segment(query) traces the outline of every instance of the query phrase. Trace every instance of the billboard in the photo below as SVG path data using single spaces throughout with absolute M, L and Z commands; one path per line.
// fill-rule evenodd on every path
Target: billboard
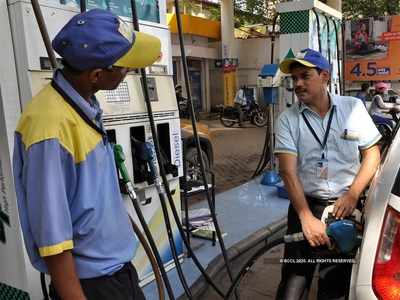
M 345 81 L 359 81 L 400 80 L 400 16 L 388 16 L 362 19 L 355 21 L 347 21 L 345 25 L 345 52 L 346 56 L 345 65 Z

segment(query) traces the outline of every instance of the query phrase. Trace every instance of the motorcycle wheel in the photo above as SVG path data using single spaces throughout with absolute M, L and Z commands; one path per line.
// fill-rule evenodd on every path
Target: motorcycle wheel
M 267 125 L 268 119 L 268 115 L 266 111 L 261 110 L 257 110 L 253 115 L 252 118 L 252 122 L 255 126 L 259 127 L 263 127 Z
M 224 119 L 223 117 L 220 117 L 220 122 L 226 127 L 230 127 L 235 126 L 233 125 L 237 122 L 226 120 L 228 119 Z
M 232 121 L 227 118 L 225 118 L 225 115 L 223 111 L 220 114 L 219 119 L 223 126 L 224 125 L 226 127 L 231 127 L 237 122 L 233 121 Z

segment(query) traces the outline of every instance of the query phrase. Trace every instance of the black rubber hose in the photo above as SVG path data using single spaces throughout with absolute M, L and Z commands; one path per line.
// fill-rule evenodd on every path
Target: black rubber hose
M 269 161 L 268 156 L 269 158 L 269 151 L 273 151 L 270 149 L 269 140 L 270 129 L 268 128 L 266 131 L 265 139 L 264 144 L 263 150 L 258 164 L 256 169 L 253 175 L 252 174 L 252 178 L 254 178 L 260 175 L 265 168 Z
M 318 41 L 319 48 L 319 52 L 321 52 L 322 47 L 321 45 L 320 28 L 320 23 L 319 16 L 315 8 L 312 9 L 312 10 L 316 18 L 317 24 Z
M 340 55 L 339 39 L 338 34 L 338 29 L 336 25 L 336 21 L 333 20 L 334 24 L 336 41 L 336 46 L 337 60 L 338 76 L 339 82 L 339 86 L 340 94 L 343 95 L 343 91 L 341 73 Z
M 40 273 L 40 278 L 41 288 L 43 296 L 43 300 L 50 300 L 47 290 L 47 288 L 45 279 L 45 275 L 44 273 Z
M 134 196 L 129 193 L 129 196 L 131 200 L 136 213 L 140 223 L 146 236 L 154 255 L 156 260 L 167 291 L 168 296 L 170 300 L 174 300 L 175 298 L 171 285 L 162 260 L 150 230 L 144 217 L 139 204 Z
M 167 234 L 173 258 L 177 272 L 179 278 L 184 289 L 186 296 L 190 299 L 192 299 L 191 291 L 187 283 L 183 273 L 177 252 L 176 245 L 174 240 L 173 233 L 164 195 L 162 189 L 158 176 L 157 176 L 155 184 L 159 195 L 162 210 L 166 227 Z M 150 100 L 148 91 L 147 78 L 145 68 L 140 69 L 143 90 L 146 107 L 149 118 L 152 136 L 156 155 L 157 159 L 164 185 L 168 198 L 172 198 L 170 194 L 168 181 L 166 179 L 164 167 L 160 149 L 159 142 Z M 131 0 L 131 4 L 132 18 L 133 26 L 136 31 L 139 31 L 139 26 L 136 8 L 136 4 L 134 0 Z
M 345 63 L 346 57 L 346 52 L 345 35 L 345 22 L 342 22 L 340 27 L 341 27 L 342 51 L 342 71 L 343 77 L 345 77 L 346 71 Z M 345 82 L 343 79 L 342 86 L 342 94 L 344 94 L 345 90 Z
M 331 65 L 331 58 L 330 39 L 330 24 L 329 19 L 327 15 L 324 15 L 326 21 L 327 27 L 327 42 L 328 60 L 330 67 Z M 329 84 L 329 91 L 332 92 L 332 84 Z
M 262 152 L 258 163 L 256 168 L 252 176 L 250 177 L 253 179 L 259 175 L 260 174 L 261 166 L 264 165 L 265 160 L 267 155 L 266 154 L 268 147 L 269 133 L 267 128 Z
M 270 159 L 267 159 L 267 155 L 268 151 L 273 151 L 268 147 L 269 135 L 269 130 L 271 130 L 272 129 L 268 127 L 266 131 L 265 139 L 263 149 L 258 163 L 256 169 L 253 174 L 251 178 L 253 179 L 259 175 L 260 175 L 268 163 Z M 273 22 L 271 36 L 271 48 L 270 63 L 273 64 L 274 62 L 274 47 L 275 43 L 276 27 L 277 20 L 279 15 L 277 13 L 274 17 Z
M 283 237 L 276 240 L 275 240 L 268 244 L 268 243 L 263 247 L 258 250 L 246 263 L 235 278 L 226 295 L 224 299 L 224 300 L 228 300 L 230 297 L 232 293 L 237 287 L 244 276 L 250 269 L 253 265 L 257 259 L 269 250 L 274 247 L 285 242 L 284 238 Z
M 162 276 L 161 275 L 159 266 L 158 261 L 155 257 L 155 255 L 152 250 L 144 235 L 142 233 L 137 225 L 131 217 L 132 216 L 129 216 L 134 232 L 138 238 L 143 247 L 146 254 L 149 259 L 150 263 L 152 267 L 157 285 L 158 292 L 159 296 L 159 300 L 164 300 L 165 298 L 163 282 Z
M 184 45 L 183 36 L 183 32 L 181 20 L 179 2 L 178 0 L 174 0 L 175 8 L 175 12 L 178 30 L 179 42 L 180 42 L 181 58 L 184 73 L 185 85 L 187 96 L 187 100 L 189 105 L 191 116 L 191 120 L 193 132 L 194 137 L 198 156 L 198 160 L 200 163 L 200 168 L 206 194 L 208 205 L 210 209 L 211 214 L 218 240 L 227 270 L 230 280 L 233 281 L 233 277 L 231 269 L 229 265 L 229 260 L 226 251 L 226 249 L 222 235 L 216 215 L 214 204 L 211 200 L 210 191 L 208 185 L 205 168 L 204 162 L 202 158 L 202 155 L 199 138 L 196 125 L 195 116 L 195 112 L 192 99 L 189 79 L 189 75 L 187 62 Z M 163 180 L 165 185 L 164 178 Z

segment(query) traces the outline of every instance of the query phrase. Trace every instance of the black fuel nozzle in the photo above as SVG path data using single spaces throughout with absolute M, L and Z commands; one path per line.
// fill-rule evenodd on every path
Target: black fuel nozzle
M 136 163 L 133 167 L 137 169 L 138 178 L 139 182 L 147 181 L 149 185 L 153 184 L 156 180 L 157 172 L 154 161 L 154 153 L 153 146 L 151 143 L 138 140 L 132 137 L 132 155 Z

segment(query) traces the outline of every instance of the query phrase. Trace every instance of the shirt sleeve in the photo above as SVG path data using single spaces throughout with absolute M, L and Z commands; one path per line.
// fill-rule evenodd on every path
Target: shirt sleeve
M 388 103 L 383 100 L 382 96 L 378 95 L 376 95 L 374 96 L 374 100 L 376 103 L 377 107 L 385 111 L 389 110 L 395 107 L 395 104 L 391 103 Z
M 274 154 L 285 153 L 297 155 L 297 150 L 296 141 L 294 138 L 294 134 L 292 129 L 291 129 L 288 115 L 284 111 L 279 117 L 277 121 L 275 139 L 275 147 Z
M 357 101 L 354 109 L 355 113 L 353 121 L 360 126 L 358 130 L 359 134 L 358 146 L 360 150 L 366 149 L 374 145 L 381 139 L 381 135 L 374 123 L 372 119 L 366 109 L 364 105 L 358 101 Z
M 23 180 L 25 186 L 26 214 L 31 233 L 38 250 L 41 257 L 49 256 L 58 254 L 73 248 L 73 233 L 70 209 L 70 200 L 73 196 L 76 173 L 73 158 L 60 144 L 57 139 L 50 139 L 31 145 L 26 153 L 26 158 L 24 159 Z

